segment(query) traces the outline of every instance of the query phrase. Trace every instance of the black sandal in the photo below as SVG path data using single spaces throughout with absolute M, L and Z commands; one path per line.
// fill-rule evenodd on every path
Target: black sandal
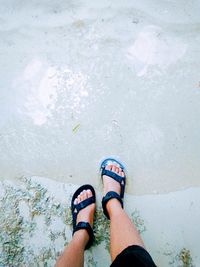
M 89 249 L 91 246 L 94 240 L 94 235 L 93 230 L 91 226 L 88 222 L 80 222 L 77 224 L 76 225 L 77 216 L 80 210 L 83 209 L 91 204 L 95 203 L 96 201 L 96 197 L 94 188 L 91 185 L 87 184 L 86 184 L 77 189 L 72 198 L 71 203 L 71 208 L 73 220 L 73 233 L 72 235 L 77 231 L 81 229 L 86 229 L 88 233 L 89 237 L 89 240 L 87 244 L 85 249 Z M 84 200 L 78 204 L 74 204 L 74 201 L 83 190 L 88 190 L 89 188 L 92 192 L 92 197 L 88 198 Z
M 106 158 L 101 164 L 101 168 L 100 166 L 102 179 L 103 179 L 103 175 L 109 176 L 118 182 L 119 182 L 121 189 L 120 195 L 117 193 L 113 191 L 110 191 L 103 197 L 102 202 L 103 211 L 107 218 L 110 219 L 106 207 L 107 202 L 111 199 L 114 198 L 118 200 L 121 204 L 121 205 L 123 209 L 123 200 L 125 188 L 126 180 L 126 176 L 122 177 L 115 173 L 109 170 L 105 170 L 106 166 L 111 165 L 114 163 L 114 165 L 119 166 L 122 170 L 124 172 L 125 167 L 118 161 L 112 158 Z

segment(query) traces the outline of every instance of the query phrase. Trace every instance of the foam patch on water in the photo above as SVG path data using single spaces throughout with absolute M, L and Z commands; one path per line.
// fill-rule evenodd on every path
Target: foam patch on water
M 40 126 L 46 123 L 48 119 L 52 117 L 53 113 L 58 112 L 64 107 L 58 104 L 58 100 L 62 95 L 66 102 L 66 106 L 74 113 L 81 113 L 85 106 L 85 99 L 89 96 L 88 81 L 88 77 L 82 73 L 74 71 L 69 68 L 65 66 L 59 68 L 56 66 L 48 66 L 48 64 L 36 58 L 31 61 L 25 68 L 21 74 L 13 83 L 13 88 L 20 88 L 21 93 L 27 90 L 27 95 L 23 96 L 23 99 L 25 96 L 25 103 L 23 103 L 23 108 L 18 111 L 22 114 L 26 113 L 29 117 L 33 120 L 34 124 Z
M 137 37 L 132 46 L 128 47 L 128 57 L 133 63 L 136 69 L 138 76 L 142 76 L 146 74 L 150 68 L 156 66 L 162 70 L 168 68 L 171 64 L 175 64 L 178 60 L 182 58 L 186 52 L 187 48 L 187 45 L 177 38 L 170 35 L 164 32 L 162 28 L 154 25 L 146 26 L 146 27 L 140 31 Z

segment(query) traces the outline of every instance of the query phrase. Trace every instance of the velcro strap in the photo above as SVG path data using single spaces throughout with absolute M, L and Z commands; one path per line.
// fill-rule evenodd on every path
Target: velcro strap
M 86 207 L 91 204 L 95 203 L 95 199 L 94 196 L 91 197 L 84 200 L 78 204 L 74 205 L 74 209 L 73 212 L 75 209 L 77 214 L 78 212 Z
M 102 175 L 104 175 L 108 176 L 112 178 L 121 184 L 121 183 L 123 179 L 124 178 L 111 171 L 104 169 L 102 171 Z
M 111 171 L 107 170 L 104 168 L 102 171 L 102 175 L 104 175 L 108 176 L 112 178 L 118 182 L 119 182 L 120 186 L 121 186 L 121 190 L 120 197 L 122 198 L 124 197 L 125 181 L 125 177 L 120 176 L 117 174 Z
M 109 219 L 110 219 L 109 216 L 108 211 L 107 213 L 106 205 L 109 200 L 113 198 L 117 199 L 120 203 L 123 209 L 123 202 L 119 194 L 113 191 L 109 191 L 103 198 L 102 201 L 102 205 L 105 216 Z

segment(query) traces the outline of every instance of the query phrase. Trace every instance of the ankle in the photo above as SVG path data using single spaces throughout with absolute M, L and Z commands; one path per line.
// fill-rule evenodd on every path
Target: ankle
M 76 231 L 73 236 L 74 243 L 75 242 L 76 242 L 80 245 L 81 245 L 81 243 L 84 248 L 87 244 L 89 240 L 89 236 L 87 230 L 85 229 L 81 229 L 77 231 Z
M 108 213 L 110 217 L 114 214 L 120 212 L 121 212 L 122 208 L 121 204 L 117 199 L 113 198 L 114 199 L 110 199 L 107 204 L 106 207 Z

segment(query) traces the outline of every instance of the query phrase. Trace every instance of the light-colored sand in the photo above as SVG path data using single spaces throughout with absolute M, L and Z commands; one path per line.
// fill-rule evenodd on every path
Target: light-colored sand
M 6 180 L 4 184 L 0 183 L 0 197 L 4 197 L 0 203 L 0 236 L 2 244 L 0 251 L 1 257 L 0 262 L 0 266 L 7 266 L 10 258 L 15 255 L 11 265 L 16 266 L 23 264 L 26 266 L 52 266 L 55 262 L 56 253 L 62 251 L 65 243 L 71 241 L 71 229 L 69 225 L 72 217 L 67 212 L 70 205 L 71 197 L 78 185 L 57 182 L 43 177 L 34 177 L 30 180 L 18 181 L 18 184 Z M 158 266 L 167 267 L 188 266 L 186 267 L 199 266 L 200 262 L 199 252 L 200 196 L 200 189 L 196 188 L 191 188 L 183 191 L 160 195 L 154 195 L 138 196 L 126 195 L 124 203 L 127 212 L 135 223 L 141 234 L 147 248 Z M 100 216 L 98 221 L 95 223 L 98 245 L 95 245 L 90 251 L 86 253 L 85 266 L 90 267 L 102 267 L 109 266 L 110 262 L 109 254 L 104 245 L 109 246 L 108 230 L 105 218 L 101 210 L 101 204 L 102 192 L 96 189 L 97 197 L 97 209 Z M 6 243 L 9 248 L 10 254 L 6 254 Z M 15 244 L 17 244 L 18 249 L 18 253 L 14 252 Z M 40 263 L 43 262 L 43 265 L 36 265 Z M 106 242 L 99 242 L 100 239 Z M 21 252 L 20 248 L 25 248 Z M 184 261 L 189 265 L 184 265 Z M 180 256 L 182 251 L 183 257 Z

